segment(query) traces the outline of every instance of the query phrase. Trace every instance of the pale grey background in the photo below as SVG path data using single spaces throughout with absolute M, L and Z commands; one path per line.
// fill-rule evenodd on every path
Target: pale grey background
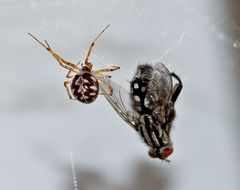
M 74 158 L 78 188 L 82 190 L 96 189 L 137 190 L 152 189 L 171 190 L 223 189 L 236 190 L 240 188 L 239 119 L 240 29 L 239 0 L 175 0 L 171 1 L 163 0 L 115 0 L 100 1 L 60 0 L 0 0 L 0 43 L 1 72 L 0 117 L 0 189 L 5 190 L 21 189 L 48 190 L 74 190 L 70 159 L 71 151 Z M 170 164 L 158 160 L 150 159 L 147 155 L 147 148 L 132 129 L 118 116 L 103 97 L 99 97 L 95 103 L 88 105 L 69 101 L 63 85 L 66 73 L 48 53 L 27 35 L 29 31 L 42 40 L 47 39 L 54 49 L 66 59 L 76 62 L 85 58 L 89 45 L 98 32 L 108 24 L 112 24 L 98 42 L 91 58 L 95 68 L 111 65 L 118 65 L 122 67 L 121 74 L 114 78 L 123 85 L 135 71 L 138 63 L 162 61 L 172 70 L 180 75 L 184 84 L 184 89 L 176 105 L 177 115 L 172 133 L 175 151 L 170 157 Z

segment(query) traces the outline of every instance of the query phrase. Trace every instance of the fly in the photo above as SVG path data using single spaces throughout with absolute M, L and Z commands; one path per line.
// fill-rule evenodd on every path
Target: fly
M 137 131 L 146 144 L 148 145 L 149 149 L 148 153 L 151 158 L 158 158 L 163 160 L 167 160 L 168 156 L 171 155 L 174 150 L 170 136 L 172 125 L 176 113 L 174 107 L 176 101 L 183 87 L 182 82 L 178 75 L 172 72 L 170 73 L 166 66 L 161 63 L 157 63 L 154 65 L 146 64 L 138 66 L 135 74 L 130 84 L 130 92 L 128 92 L 119 85 L 111 80 L 106 78 L 106 82 L 113 88 L 112 95 L 105 97 L 121 118 Z M 101 91 L 106 92 L 108 91 L 104 86 L 100 86 Z

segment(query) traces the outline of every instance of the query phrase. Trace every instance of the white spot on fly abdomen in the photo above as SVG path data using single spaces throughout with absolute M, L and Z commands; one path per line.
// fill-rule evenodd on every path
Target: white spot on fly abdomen
M 136 96 L 135 94 L 134 99 L 136 102 L 140 102 L 140 98 L 137 94 Z
M 134 83 L 133 87 L 134 89 L 138 89 L 139 87 L 138 83 Z

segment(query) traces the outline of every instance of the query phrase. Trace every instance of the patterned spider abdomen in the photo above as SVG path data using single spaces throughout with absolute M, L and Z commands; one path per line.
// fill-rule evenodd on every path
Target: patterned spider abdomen
M 84 67 L 83 67 L 82 71 L 80 74 L 76 74 L 73 79 L 71 84 L 71 88 L 73 96 L 78 100 L 83 103 L 87 103 L 85 104 L 92 103 L 96 99 L 99 93 L 99 84 L 97 79 L 92 73 L 91 75 L 90 69 L 88 72 L 88 68 Z

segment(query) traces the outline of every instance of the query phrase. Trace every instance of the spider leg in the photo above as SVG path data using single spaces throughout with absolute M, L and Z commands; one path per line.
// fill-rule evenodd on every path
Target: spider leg
M 74 77 L 74 75 L 70 75 L 72 71 L 70 69 L 66 75 L 66 79 L 67 77 L 69 79 Z
M 111 72 L 117 70 L 121 69 L 120 68 L 119 66 L 114 66 L 111 68 L 107 68 L 96 70 L 93 71 L 94 75 L 98 77 L 102 77 L 105 78 L 103 77 L 111 78 L 111 75 L 102 74 L 102 72 Z
M 172 102 L 175 103 L 183 87 L 182 82 L 178 75 L 174 73 L 171 73 L 171 76 L 175 78 L 178 82 L 178 83 L 174 85 L 173 91 L 171 99 Z
M 109 23 L 97 36 L 93 41 L 91 44 L 91 45 L 88 52 L 87 56 L 85 60 L 85 64 L 91 71 L 93 66 L 89 61 L 89 58 L 91 53 L 96 41 L 101 35 L 109 26 Z
M 119 70 L 121 68 L 118 66 L 114 66 L 111 68 L 107 68 L 95 70 L 94 73 L 108 72 L 112 72 L 116 70 Z
M 74 64 L 70 62 L 65 60 L 51 49 L 51 48 L 47 41 L 45 40 L 46 45 L 44 44 L 34 36 L 32 34 L 28 33 L 33 39 L 34 39 L 41 45 L 49 52 L 51 53 L 53 57 L 57 60 L 60 65 L 61 66 L 70 71 L 72 71 L 76 73 L 80 73 L 78 72 L 81 71 L 81 68 Z
M 70 75 L 72 71 L 70 70 L 69 70 L 66 76 L 66 78 L 73 78 L 74 76 L 75 75 Z M 81 63 L 79 62 L 75 65 L 79 65 Z
M 105 93 L 99 92 L 99 94 L 106 96 L 111 96 L 112 94 L 113 89 L 112 89 L 111 85 L 100 79 L 98 79 L 98 82 L 101 83 L 106 86 L 107 89 L 108 87 L 109 93 Z
M 109 75 L 107 75 L 99 73 L 94 73 L 94 77 L 95 76 L 99 78 L 111 78 L 111 76 Z
M 71 82 L 69 79 L 68 81 L 64 81 L 64 86 L 67 92 L 70 99 L 71 100 L 75 100 L 77 99 L 73 97 L 71 92 L 69 84 L 70 86 Z

